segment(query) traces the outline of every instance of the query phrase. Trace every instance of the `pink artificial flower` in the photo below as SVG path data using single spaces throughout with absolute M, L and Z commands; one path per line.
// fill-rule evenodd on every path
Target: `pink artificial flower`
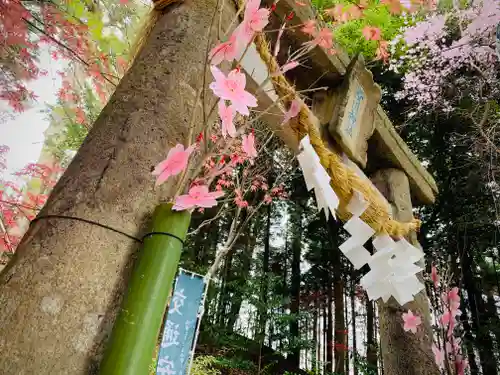
M 404 326 L 403 327 L 404 331 L 412 331 L 410 332 L 415 333 L 417 332 L 417 328 L 421 323 L 421 317 L 417 315 L 414 315 L 412 311 L 408 309 L 408 313 L 403 313 L 402 316 L 404 322 Z
M 213 65 L 217 65 L 224 61 L 232 62 L 235 58 L 236 59 L 242 50 L 243 44 L 238 41 L 237 34 L 233 33 L 230 37 L 228 41 L 221 43 L 212 49 L 209 54 L 210 63 Z
M 281 125 L 286 124 L 290 119 L 294 118 L 299 114 L 301 107 L 301 101 L 297 99 L 294 99 L 291 103 L 289 110 L 286 112 L 283 121 Z
M 220 100 L 218 104 L 218 112 L 220 117 L 222 121 L 222 134 L 225 139 L 227 133 L 231 137 L 236 137 L 236 129 L 233 121 L 235 113 L 232 106 L 225 106 L 224 100 Z
M 379 28 L 370 26 L 365 26 L 362 31 L 362 33 L 366 40 L 380 40 L 381 38 L 381 31 Z
M 331 8 L 327 9 L 326 8 L 325 13 L 331 17 L 335 20 L 339 21 L 343 18 L 344 10 L 343 11 L 344 5 L 342 4 L 338 4 Z
M 281 74 L 283 74 L 299 66 L 299 63 L 296 61 L 291 61 L 282 66 L 279 71 L 276 72 L 271 75 L 272 76 L 277 76 Z
M 207 208 L 212 207 L 217 205 L 216 199 L 222 197 L 225 193 L 221 191 L 209 192 L 208 186 L 204 185 L 198 185 L 196 186 L 192 186 L 187 194 L 176 197 L 174 207 L 171 209 L 179 211 L 196 208 L 197 207 Z
M 458 354 L 460 349 L 461 339 L 459 338 L 452 338 L 452 342 L 448 341 L 446 343 L 446 352 L 449 354 Z
M 212 65 L 211 68 L 212 73 L 215 79 L 209 86 L 217 97 L 224 100 L 230 100 L 233 108 L 243 115 L 249 115 L 249 111 L 248 107 L 257 107 L 257 99 L 245 90 L 246 82 L 246 76 L 242 73 L 235 69 L 230 72 L 227 77 L 217 67 Z
M 248 203 L 245 199 L 244 201 L 241 196 L 237 195 L 234 200 L 236 205 L 241 208 L 245 208 L 248 207 L 249 204 Z
M 447 312 L 444 312 L 440 319 L 440 321 L 443 326 L 444 327 L 448 326 L 453 319 L 454 319 L 453 316 L 450 311 L 445 311 Z
M 432 346 L 432 350 L 434 354 L 436 363 L 440 370 L 441 369 L 443 368 L 444 360 L 444 354 L 443 350 L 439 348 L 434 344 Z
M 458 287 L 453 287 L 450 291 L 446 292 L 445 290 L 442 295 L 442 299 L 445 305 L 447 305 L 450 310 L 456 313 L 453 315 L 456 315 L 460 305 L 460 300 L 459 291 Z
M 242 22 L 238 27 L 236 32 L 238 33 L 245 45 L 249 43 L 255 33 L 262 31 L 264 27 L 268 24 L 269 20 L 270 10 L 265 8 L 259 8 L 260 6 L 261 0 L 248 0 L 247 4 L 245 9 L 244 18 Z
M 385 63 L 388 61 L 389 57 L 388 46 L 388 42 L 386 41 L 381 41 L 380 40 L 379 45 L 376 51 L 376 58 L 377 60 L 381 60 Z
M 434 284 L 434 287 L 437 288 L 438 286 L 439 281 L 439 277 L 437 272 L 437 268 L 433 265 L 432 264 L 431 271 L 431 278 Z
M 272 197 L 270 195 L 266 194 L 265 195 L 263 199 L 264 203 L 266 204 L 270 204 L 272 201 Z
M 167 156 L 167 158 L 158 164 L 152 173 L 153 175 L 158 176 L 156 182 L 156 186 L 160 185 L 167 180 L 170 176 L 174 176 L 178 174 L 186 168 L 188 161 L 189 157 L 194 150 L 194 146 L 191 146 L 185 149 L 182 144 L 177 144 L 175 147 L 171 148 Z
M 284 31 L 286 24 L 286 22 L 282 24 L 278 33 L 277 39 L 275 43 L 275 46 L 273 55 L 275 58 L 278 54 L 280 49 L 280 41 Z
M 302 32 L 309 35 L 313 36 L 316 32 L 316 20 L 312 19 L 305 22 L 303 27 L 301 29 Z
M 247 135 L 243 135 L 242 140 L 242 147 L 244 151 L 247 155 L 251 162 L 253 163 L 253 159 L 257 157 L 257 152 L 255 148 L 255 137 L 253 133 L 251 133 Z
M 459 355 L 456 355 L 455 358 L 455 366 L 457 370 L 457 375 L 464 375 L 465 371 L 465 369 L 469 367 L 469 364 L 467 360 L 461 357 L 463 356 Z
M 327 27 L 321 29 L 317 35 L 312 41 L 307 43 L 313 46 L 318 46 L 322 47 L 326 49 L 332 48 L 333 44 L 333 34 L 332 30 Z

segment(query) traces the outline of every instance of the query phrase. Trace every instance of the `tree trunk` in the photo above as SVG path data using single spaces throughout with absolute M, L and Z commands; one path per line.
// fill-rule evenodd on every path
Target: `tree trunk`
M 374 305 L 372 301 L 368 300 L 368 296 L 365 296 L 365 303 L 367 314 L 367 362 L 371 369 L 372 369 L 377 373 L 378 362 L 377 357 L 377 347 L 374 335 L 374 323 L 375 319 L 374 312 Z
M 356 330 L 356 322 L 355 299 L 355 285 L 354 281 L 351 275 L 351 292 L 350 299 L 351 309 L 352 329 L 351 327 L 353 340 L 352 340 L 353 370 L 354 375 L 358 375 L 358 368 L 355 364 L 355 359 L 357 355 L 357 351 Z
M 300 264 L 301 260 L 302 234 L 302 216 L 303 210 L 301 206 L 297 205 L 293 210 L 291 219 L 293 224 L 292 242 L 291 283 L 290 293 L 291 301 L 290 311 L 294 318 L 290 323 L 290 336 L 295 341 L 294 346 L 287 358 L 289 359 L 290 363 L 298 368 L 300 364 L 300 348 L 296 345 L 300 338 L 299 323 L 300 290 L 301 278 Z
M 462 304 L 464 305 L 462 308 L 462 314 L 460 317 L 464 330 L 464 344 L 466 348 L 467 352 L 467 357 L 469 364 L 470 371 L 471 375 L 479 375 L 479 369 L 477 365 L 475 352 L 474 349 L 474 338 L 472 334 L 472 330 L 469 322 L 469 318 L 467 310 L 464 300 L 462 296 Z
M 313 354 L 314 352 L 313 366 L 312 368 L 315 373 L 318 371 L 318 339 L 318 314 L 319 308 L 318 299 L 316 299 L 314 303 L 313 334 L 313 340 L 312 340 L 314 347 Z
M 349 367 L 350 363 L 349 362 L 349 353 L 348 349 L 349 337 L 348 313 L 348 307 L 347 294 L 344 289 L 344 296 L 343 294 L 344 303 L 344 307 L 345 335 L 345 339 L 344 337 L 345 345 L 344 356 L 345 368 L 345 372 L 346 374 L 350 374 Z
M 265 335 L 265 329 L 267 321 L 268 284 L 269 272 L 270 250 L 271 226 L 272 207 L 272 203 L 267 206 L 266 229 L 266 236 L 264 242 L 263 264 L 262 273 L 260 296 L 261 302 L 261 307 L 259 308 L 259 312 L 258 327 L 257 331 L 256 338 L 259 343 L 263 342 Z
M 96 221 L 137 237 L 144 234 L 152 211 L 156 205 L 172 196 L 172 182 L 155 189 L 151 169 L 166 157 L 169 147 L 186 139 L 189 123 L 194 110 L 195 97 L 203 74 L 210 27 L 217 0 L 196 0 L 169 7 L 159 20 L 148 37 L 144 47 L 100 115 L 71 164 L 54 189 L 39 217 L 47 215 L 65 215 Z M 0 368 L 3 375 L 24 374 L 96 374 L 102 352 L 116 316 L 133 262 L 132 257 L 139 247 L 139 242 L 107 229 L 81 221 L 59 218 L 39 220 L 32 225 L 22 240 L 16 254 L 0 276 Z M 221 27 L 226 29 L 234 15 L 234 7 L 227 2 Z M 202 116 L 196 110 L 195 124 L 202 123 Z
M 327 352 L 326 355 L 326 365 L 327 371 L 332 372 L 334 371 L 333 352 L 334 349 L 333 332 L 334 327 L 332 307 L 333 303 L 333 295 L 332 286 L 327 277 L 326 279 L 327 281 L 324 286 L 327 296 L 326 302 L 327 306 L 327 316 L 326 339 L 327 344 L 326 347 Z
M 335 318 L 335 345 L 334 349 L 335 357 L 335 373 L 341 375 L 345 374 L 345 351 L 344 347 L 346 339 L 345 331 L 344 302 L 344 291 L 343 280 L 335 276 L 338 272 L 334 272 L 334 292 Z
M 249 223 L 248 232 L 240 237 L 244 243 L 243 250 L 241 254 L 241 269 L 236 271 L 238 275 L 232 284 L 235 284 L 231 298 L 231 307 L 229 313 L 226 327 L 229 331 L 233 331 L 238 318 L 244 295 L 244 289 L 250 276 L 251 262 L 256 243 L 256 232 L 259 228 L 258 223 L 254 223 L 253 231 L 250 230 L 251 224 Z M 263 336 L 262 340 L 264 340 Z
M 478 347 L 479 357 L 483 375 L 497 375 L 495 357 L 493 353 L 493 342 L 487 324 L 487 320 L 484 302 L 481 292 L 477 288 L 473 272 L 475 266 L 470 252 L 473 250 L 465 243 L 462 251 L 464 252 L 462 268 L 464 279 L 464 286 L 467 292 L 469 308 L 472 319 L 472 327 L 476 335 L 476 342 Z
M 427 295 L 425 290 L 417 294 L 414 300 L 402 307 L 392 298 L 386 303 L 378 301 L 380 332 L 384 368 L 386 375 L 436 375 L 440 373 L 431 349 L 433 335 Z M 396 169 L 379 170 L 372 179 L 377 187 L 390 203 L 393 209 L 393 218 L 404 222 L 409 221 L 413 218 L 411 196 L 408 179 L 404 172 Z M 409 309 L 422 317 L 422 323 L 416 334 L 403 331 L 402 313 Z M 418 246 L 415 233 L 411 233 L 409 239 L 413 245 Z
M 493 291 L 489 291 L 487 295 L 487 312 L 489 319 L 489 326 L 495 338 L 496 343 L 496 347 L 500 350 L 500 319 L 499 319 L 497 307 Z

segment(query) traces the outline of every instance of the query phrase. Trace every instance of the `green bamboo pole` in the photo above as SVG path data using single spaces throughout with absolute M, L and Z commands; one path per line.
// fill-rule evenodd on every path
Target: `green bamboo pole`
M 182 244 L 178 239 L 165 235 L 157 234 L 146 238 L 129 283 L 128 290 L 114 326 L 100 369 L 100 375 L 147 375 L 149 371 L 167 303 L 182 251 Z M 161 204 L 156 209 L 153 215 L 151 232 L 165 232 L 170 233 L 185 240 L 191 217 L 189 212 L 185 211 L 177 212 L 171 210 L 172 204 Z

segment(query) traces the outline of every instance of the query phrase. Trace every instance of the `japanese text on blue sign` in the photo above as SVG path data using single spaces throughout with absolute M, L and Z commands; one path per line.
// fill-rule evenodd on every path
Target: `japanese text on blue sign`
M 204 279 L 196 275 L 189 275 L 184 273 L 180 273 L 177 279 L 166 319 L 157 365 L 156 374 L 171 375 L 185 375 L 188 367 L 191 356 L 194 336 L 195 336 L 198 315 L 205 287 L 205 283 Z

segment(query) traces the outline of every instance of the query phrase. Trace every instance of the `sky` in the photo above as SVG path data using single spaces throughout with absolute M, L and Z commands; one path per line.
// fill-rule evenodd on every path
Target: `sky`
M 7 163 L 7 172 L 2 176 L 0 171 L 0 177 L 10 180 L 14 178 L 10 174 L 22 168 L 28 163 L 37 161 L 43 145 L 44 137 L 43 133 L 49 125 L 48 115 L 41 112 L 46 108 L 46 104 L 55 104 L 57 100 L 57 93 L 61 86 L 61 78 L 57 73 L 58 70 L 63 70 L 63 66 L 62 62 L 53 60 L 46 49 L 41 49 L 39 68 L 44 69 L 48 71 L 48 75 L 27 83 L 28 88 L 34 91 L 38 98 L 31 108 L 20 114 L 13 114 L 14 117 L 0 124 L 0 145 L 6 145 L 10 147 L 10 152 L 6 155 Z M 0 112 L 11 111 L 6 102 L 0 102 Z

